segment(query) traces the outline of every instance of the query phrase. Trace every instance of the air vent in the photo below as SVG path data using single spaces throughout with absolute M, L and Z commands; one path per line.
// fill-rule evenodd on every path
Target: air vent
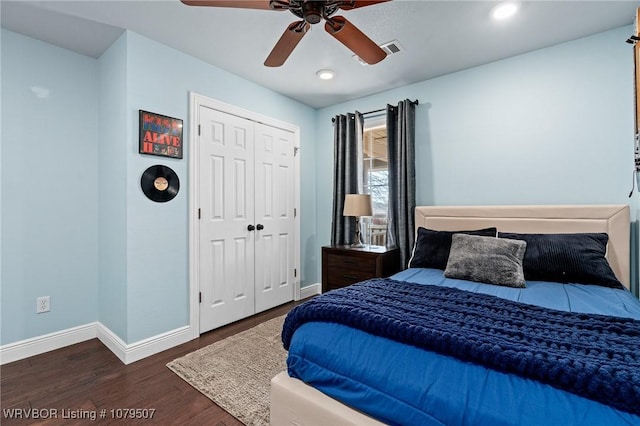
M 400 52 L 404 50 L 397 40 L 394 40 L 380 45 L 380 48 L 387 53 L 387 56 L 395 54 Z M 362 65 L 369 65 L 357 55 L 353 55 L 353 58 L 357 61 Z
M 403 49 L 396 39 L 394 40 L 379 46 L 388 54 L 386 55 L 390 55 L 398 53 L 403 50 Z

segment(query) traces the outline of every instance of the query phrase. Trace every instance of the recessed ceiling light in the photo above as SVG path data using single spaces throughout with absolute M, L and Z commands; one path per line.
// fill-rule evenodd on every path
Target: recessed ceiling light
M 519 4 L 515 2 L 505 2 L 499 4 L 493 8 L 491 14 L 494 19 L 499 20 L 503 20 L 512 17 L 517 12 L 519 8 Z
M 316 74 L 320 79 L 325 80 L 329 80 L 334 78 L 336 73 L 332 70 L 326 69 L 323 70 L 319 70 Z

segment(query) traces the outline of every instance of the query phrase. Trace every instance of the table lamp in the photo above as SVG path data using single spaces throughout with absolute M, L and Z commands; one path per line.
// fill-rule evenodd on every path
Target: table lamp
M 355 235 L 355 239 L 351 247 L 358 248 L 366 247 L 361 241 L 360 234 L 360 228 L 359 219 L 363 216 L 372 216 L 371 196 L 364 194 L 346 194 L 344 204 L 343 216 L 350 217 L 355 217 L 356 222 Z

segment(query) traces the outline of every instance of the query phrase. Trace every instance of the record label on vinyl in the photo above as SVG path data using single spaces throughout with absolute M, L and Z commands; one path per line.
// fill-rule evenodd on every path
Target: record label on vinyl
M 162 177 L 158 177 L 154 180 L 153 184 L 155 188 L 159 191 L 163 191 L 167 190 L 168 186 L 168 182 L 166 178 Z
M 177 174 L 169 167 L 161 165 L 154 165 L 144 171 L 141 178 L 141 187 L 144 194 L 151 200 L 157 202 L 167 202 L 174 198 L 178 193 L 180 185 Z

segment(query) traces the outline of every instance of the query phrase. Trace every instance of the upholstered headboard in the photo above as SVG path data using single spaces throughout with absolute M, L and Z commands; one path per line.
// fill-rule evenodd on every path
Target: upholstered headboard
M 625 287 L 630 288 L 630 210 L 628 205 L 559 205 L 557 206 L 420 206 L 415 209 L 415 226 L 436 230 L 466 230 L 495 227 L 501 232 L 534 233 L 582 233 L 589 232 L 608 233 L 609 239 L 606 256 L 616 276 Z

